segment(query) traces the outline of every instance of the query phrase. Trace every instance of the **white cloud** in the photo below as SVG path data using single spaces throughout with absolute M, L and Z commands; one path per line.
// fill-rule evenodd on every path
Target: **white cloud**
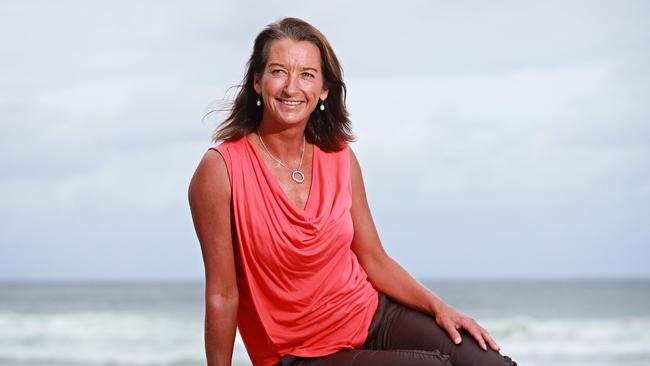
M 359 145 L 372 169 L 384 169 L 388 166 L 400 172 L 410 171 L 424 190 L 461 190 L 490 187 L 499 189 L 506 187 L 532 189 L 537 191 L 594 187 L 603 176 L 635 173 L 648 166 L 648 148 L 634 143 L 647 128 L 633 120 L 621 120 L 610 113 L 611 105 L 624 101 L 625 95 L 611 95 L 607 91 L 613 86 L 608 65 L 597 64 L 559 68 L 517 70 L 509 74 L 487 74 L 439 77 L 376 78 L 349 81 L 355 122 L 361 139 Z M 618 144 L 607 148 L 597 141 L 609 140 L 612 131 L 628 130 L 626 136 L 620 136 Z
M 573 2 L 484 4 L 479 2 L 456 4 L 410 1 L 379 6 L 370 2 L 336 3 L 328 7 L 310 4 L 210 2 L 169 3 L 149 2 L 7 2 L 0 13 L 0 42 L 7 51 L 0 60 L 0 127 L 0 208 L 2 241 L 21 259 L 39 247 L 45 257 L 57 257 L 64 263 L 76 244 L 95 260 L 124 257 L 104 247 L 115 240 L 117 248 L 139 248 L 137 255 L 145 256 L 149 248 L 174 247 L 178 240 L 195 241 L 191 228 L 178 225 L 180 215 L 186 215 L 186 185 L 208 142 L 216 120 L 199 121 L 207 105 L 240 81 L 254 36 L 263 26 L 285 15 L 300 16 L 316 24 L 328 36 L 345 68 L 350 95 L 348 101 L 359 140 L 353 147 L 361 159 L 370 197 L 386 241 L 398 244 L 401 259 L 421 275 L 462 273 L 452 264 L 444 263 L 432 270 L 426 259 L 440 247 L 426 244 L 425 237 L 456 246 L 447 255 L 450 263 L 477 252 L 494 261 L 501 249 L 522 262 L 502 269 L 502 275 L 544 274 L 544 268 L 530 263 L 537 256 L 552 261 L 565 248 L 575 248 L 562 263 L 564 273 L 600 273 L 597 266 L 572 269 L 570 265 L 587 251 L 596 264 L 602 251 L 584 250 L 590 246 L 621 247 L 640 256 L 647 254 L 639 244 L 650 237 L 643 220 L 650 206 L 650 149 L 647 98 L 650 82 L 646 69 L 650 58 L 647 2 Z M 628 259 L 622 257 L 611 273 L 646 273 Z M 494 273 L 494 268 L 482 266 L 477 254 L 475 274 Z M 60 254 L 47 244 L 71 242 Z M 90 263 L 78 275 L 96 276 Z M 494 253 L 486 252 L 481 242 L 493 244 Z M 155 230 L 159 240 L 151 243 L 149 230 Z M 137 272 L 139 268 L 125 266 L 120 270 Z M 93 240 L 95 231 L 108 237 Z M 152 264 L 152 276 L 160 267 Z

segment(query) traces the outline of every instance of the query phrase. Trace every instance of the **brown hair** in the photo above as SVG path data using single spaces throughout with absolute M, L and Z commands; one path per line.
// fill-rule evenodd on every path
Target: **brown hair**
M 354 141 L 348 113 L 345 105 L 346 93 L 346 87 L 342 77 L 343 71 L 337 58 L 329 43 L 323 34 L 309 23 L 297 18 L 284 18 L 277 22 L 269 25 L 256 37 L 252 54 L 247 63 L 247 70 L 231 107 L 227 109 L 229 115 L 217 128 L 213 136 L 213 142 L 236 140 L 257 129 L 262 118 L 263 108 L 256 106 L 257 94 L 254 88 L 254 75 L 261 75 L 267 63 L 270 44 L 274 41 L 287 38 L 296 41 L 306 41 L 310 42 L 319 48 L 321 57 L 321 66 L 324 78 L 324 85 L 329 89 L 326 107 L 325 111 L 315 110 L 310 115 L 305 131 L 305 137 L 307 141 L 316 145 L 324 151 L 337 151 L 343 148 L 346 143 Z

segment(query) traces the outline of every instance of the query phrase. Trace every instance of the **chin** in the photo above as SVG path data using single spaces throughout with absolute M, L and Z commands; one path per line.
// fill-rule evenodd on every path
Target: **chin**
M 304 121 L 307 121 L 309 118 L 308 114 L 307 116 L 278 116 L 273 119 L 275 120 L 282 124 L 291 125 L 299 124 Z

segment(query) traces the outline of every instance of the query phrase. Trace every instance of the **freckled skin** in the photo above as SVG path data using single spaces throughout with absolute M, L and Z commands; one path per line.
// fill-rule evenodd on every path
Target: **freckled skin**
M 269 48 L 269 57 L 263 73 L 255 76 L 254 88 L 262 98 L 264 111 L 260 127 L 264 137 L 264 143 L 274 156 L 280 159 L 291 169 L 296 169 L 300 163 L 301 139 L 297 145 L 288 146 L 284 141 L 299 141 L 294 136 L 302 136 L 310 115 L 317 107 L 320 99 L 325 100 L 329 91 L 325 88 L 321 68 L 321 58 L 319 48 L 309 42 L 303 41 L 298 42 L 288 39 L 273 41 Z M 256 134 L 252 133 L 246 136 L 263 158 L 269 171 L 273 174 L 289 199 L 298 208 L 304 208 L 308 200 L 312 179 L 312 167 L 313 145 L 306 142 L 301 170 L 305 176 L 304 182 L 299 184 L 292 180 L 290 171 L 267 155 Z M 300 102 L 295 105 L 286 105 L 283 101 Z
M 258 137 L 254 134 L 248 134 L 249 141 L 254 140 L 257 142 L 257 147 L 268 168 L 275 177 L 289 199 L 297 207 L 304 209 L 308 199 L 312 178 L 312 165 L 313 145 L 307 143 L 305 149 L 305 154 L 301 170 L 305 175 L 305 179 L 302 184 L 298 184 L 291 179 L 291 173 L 284 167 L 283 167 L 264 153 L 263 147 L 259 145 Z M 299 157 L 287 165 L 294 169 L 298 166 L 300 160 Z M 284 161 L 286 165 L 288 161 Z

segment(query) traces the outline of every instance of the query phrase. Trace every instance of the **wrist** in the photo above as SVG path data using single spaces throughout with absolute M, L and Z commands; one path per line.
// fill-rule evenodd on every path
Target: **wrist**
M 434 295 L 429 302 L 429 311 L 434 317 L 438 315 L 447 305 L 439 298 Z

